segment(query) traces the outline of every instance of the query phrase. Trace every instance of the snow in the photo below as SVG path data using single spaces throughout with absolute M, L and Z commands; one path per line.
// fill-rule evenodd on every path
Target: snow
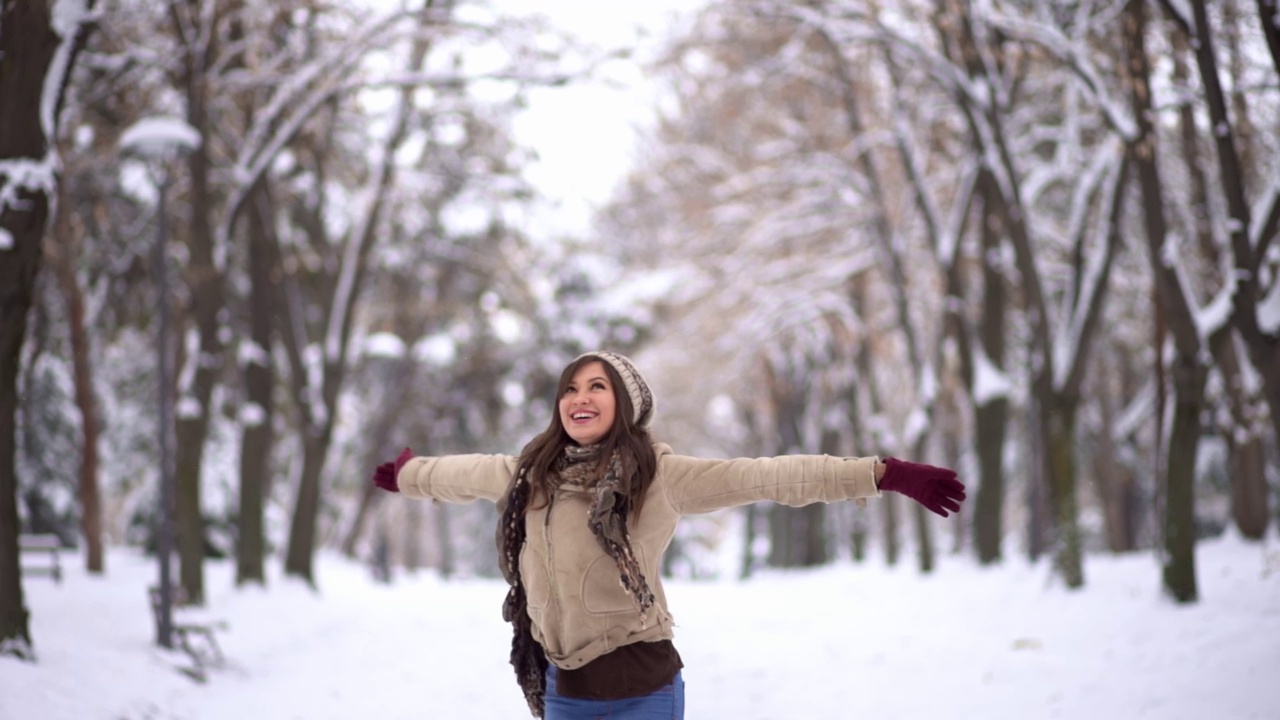
M 360 228 L 348 235 L 337 282 L 328 318 L 328 324 L 325 336 L 325 360 L 334 363 L 339 361 L 345 341 L 343 329 L 350 311 L 349 307 L 356 299 L 354 295 L 357 282 L 357 274 L 363 272 L 361 257 L 361 250 L 365 243 L 368 224 L 374 222 L 372 207 L 368 207 L 360 215 L 362 222 Z M 367 207 L 372 204 L 364 203 Z
M 749 581 L 666 581 L 687 687 L 687 717 L 753 719 L 840 717 L 911 718 L 1207 718 L 1274 718 L 1280 695 L 1274 675 L 1280 651 L 1280 549 L 1274 536 L 1261 545 L 1226 537 L 1202 543 L 1197 549 L 1201 602 L 1178 607 L 1160 595 L 1158 562 L 1149 554 L 1088 558 L 1088 587 L 1073 593 L 1050 581 L 1050 568 L 1017 560 L 982 570 L 965 558 L 944 557 L 933 576 L 924 577 L 907 564 L 891 569 L 878 561 L 806 571 L 761 573 Z M 234 589 L 234 561 L 211 562 L 207 572 L 208 617 L 229 623 L 218 639 L 229 661 L 201 686 L 177 672 L 185 656 L 156 648 L 145 589 L 156 581 L 155 561 L 121 548 L 108 554 L 106 577 L 89 577 L 74 562 L 61 586 L 36 577 L 24 582 L 38 664 L 0 657 L 0 718 L 58 720 L 280 718 L 529 718 L 507 661 L 510 627 L 499 618 L 505 586 L 494 580 L 441 580 L 433 573 L 398 577 L 392 585 L 375 585 L 364 567 L 323 552 L 317 558 L 319 593 L 279 576 L 278 563 L 270 563 L 268 588 Z
M 516 312 L 503 308 L 489 314 L 489 323 L 495 337 L 502 342 L 510 345 L 519 342 L 525 335 L 525 322 Z
M 82 24 L 90 22 L 93 18 L 86 0 L 57 0 L 50 13 L 50 28 L 59 38 L 58 46 L 45 73 L 41 97 L 40 118 L 45 140 L 56 137 L 58 104 L 62 97 L 65 79 L 69 72 L 73 49 Z M 54 153 L 53 143 L 50 143 L 50 156 Z
M 246 367 L 251 364 L 254 364 L 265 367 L 270 367 L 270 357 L 266 349 L 255 341 L 246 339 L 240 342 L 238 348 L 238 364 L 242 367 Z
M 56 185 L 56 178 L 60 163 L 53 152 L 49 152 L 42 159 L 34 160 L 27 158 L 14 158 L 0 161 L 0 177 L 5 178 L 0 184 L 0 212 L 6 207 L 19 207 L 18 191 L 22 189 L 53 196 Z
M 1257 318 L 1259 326 L 1263 332 L 1272 335 L 1280 334 L 1280 280 L 1273 284 L 1270 290 L 1257 309 Z
M 974 405 L 982 407 L 995 400 L 1006 398 L 1010 395 L 1012 384 L 1006 374 L 1000 369 L 996 367 L 981 346 L 975 346 L 973 352 L 974 379 L 972 392 Z
M 245 427 L 256 427 L 262 425 L 267 417 L 264 408 L 259 404 L 250 402 L 241 406 L 238 413 L 238 418 L 241 425 Z
M 192 419 L 201 417 L 202 413 L 202 406 L 198 399 L 188 395 L 180 398 L 177 404 L 176 415 L 179 419 Z
M 178 151 L 189 151 L 199 147 L 202 142 L 198 131 L 184 120 L 172 117 L 157 116 L 144 118 L 133 124 L 122 133 L 118 143 L 121 149 L 146 157 L 164 158 Z
M 414 345 L 412 352 L 415 359 L 426 362 L 437 367 L 448 367 L 453 363 L 457 355 L 457 342 L 445 332 L 424 337 L 418 340 Z
M 922 407 L 914 407 L 908 415 L 904 423 L 902 445 L 912 448 L 930 428 L 930 416 Z
M 398 335 L 388 332 L 377 332 L 366 337 L 363 344 L 363 354 L 367 357 L 375 357 L 395 359 L 404 357 L 406 350 L 406 344 Z
M 1204 343 L 1228 323 L 1234 308 L 1234 298 L 1237 286 L 1233 280 L 1233 276 L 1228 276 L 1228 281 L 1209 303 L 1197 310 L 1193 309 L 1194 314 L 1193 318 L 1200 338 Z M 1184 272 L 1179 264 L 1179 277 L 1184 289 L 1189 287 Z
M 1263 234 L 1268 228 L 1270 218 L 1280 200 L 1280 178 L 1276 178 L 1253 206 L 1250 216 L 1251 225 L 1249 229 L 1250 246 L 1256 249 L 1262 244 Z

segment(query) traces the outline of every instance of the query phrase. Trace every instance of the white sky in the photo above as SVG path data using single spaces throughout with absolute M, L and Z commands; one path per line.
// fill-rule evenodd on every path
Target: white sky
M 616 183 L 630 167 L 636 127 L 651 124 L 656 103 L 655 87 L 644 77 L 639 64 L 652 58 L 676 23 L 687 22 L 704 3 L 699 0 L 647 0 L 643 2 L 608 2 L 581 0 L 491 0 L 492 7 L 509 14 L 542 14 L 557 26 L 603 48 L 634 46 L 636 62 L 612 62 L 604 75 L 611 83 L 595 82 L 535 90 L 529 95 L 529 109 L 518 119 L 514 127 L 518 141 L 537 151 L 540 161 L 529 170 L 528 179 L 557 206 L 551 215 L 534 219 L 537 225 L 577 235 L 586 235 L 592 208 L 604 204 Z

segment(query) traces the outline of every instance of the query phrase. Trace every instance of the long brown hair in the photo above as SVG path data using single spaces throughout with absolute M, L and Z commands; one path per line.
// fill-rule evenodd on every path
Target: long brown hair
M 578 371 L 588 363 L 599 362 L 610 383 L 616 404 L 614 423 L 600 442 L 600 474 L 616 450 L 623 461 L 623 467 L 634 470 L 621 478 L 627 499 L 629 514 L 638 516 L 656 472 L 657 460 L 649 430 L 636 424 L 634 418 L 634 407 L 621 377 L 611 364 L 596 356 L 586 355 L 570 363 L 561 374 L 553 404 L 554 409 L 548 428 L 530 441 L 521 452 L 518 471 L 526 472 L 533 500 L 538 508 L 550 497 L 552 468 L 563 455 L 565 447 L 573 443 L 560 418 L 559 402 Z

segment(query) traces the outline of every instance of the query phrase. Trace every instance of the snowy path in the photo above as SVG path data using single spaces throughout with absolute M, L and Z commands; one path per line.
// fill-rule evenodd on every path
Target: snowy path
M 1228 539 L 1208 543 L 1199 550 L 1202 603 L 1191 608 L 1174 607 L 1157 592 L 1158 569 L 1150 556 L 1089 559 L 1087 591 L 1072 594 L 1047 581 L 1046 570 L 1014 560 L 999 569 L 979 570 L 966 559 L 946 558 L 936 576 L 924 579 L 909 567 L 840 566 L 814 572 L 765 574 L 748 583 L 667 583 L 688 685 L 688 719 L 891 718 L 1268 719 L 1280 718 L 1280 548 L 1273 538 L 1265 548 Z M 363 568 L 326 555 L 319 563 L 322 594 L 275 578 L 267 590 L 234 591 L 229 563 L 213 564 L 207 577 L 212 615 L 229 620 L 232 629 L 220 637 L 232 664 L 201 686 L 172 670 L 175 658 L 154 648 L 144 589 L 155 580 L 154 563 L 125 550 L 110 554 L 108 579 L 92 579 L 75 569 L 61 586 L 36 578 L 26 583 L 40 663 L 34 666 L 0 658 L 0 719 L 11 720 L 217 720 L 365 718 L 462 720 L 529 717 L 506 661 L 510 631 L 499 615 L 504 586 L 488 580 L 441 582 L 431 575 L 399 580 L 390 587 L 371 584 Z

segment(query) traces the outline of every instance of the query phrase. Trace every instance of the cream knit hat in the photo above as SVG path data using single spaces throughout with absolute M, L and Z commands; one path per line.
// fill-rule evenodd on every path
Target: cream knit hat
M 634 413 L 633 418 L 634 425 L 648 429 L 653 419 L 655 408 L 654 398 L 646 381 L 629 359 L 622 355 L 604 351 L 592 351 L 580 355 L 574 362 L 589 357 L 596 358 L 607 363 L 616 371 L 623 381 L 624 387 L 632 403 Z

